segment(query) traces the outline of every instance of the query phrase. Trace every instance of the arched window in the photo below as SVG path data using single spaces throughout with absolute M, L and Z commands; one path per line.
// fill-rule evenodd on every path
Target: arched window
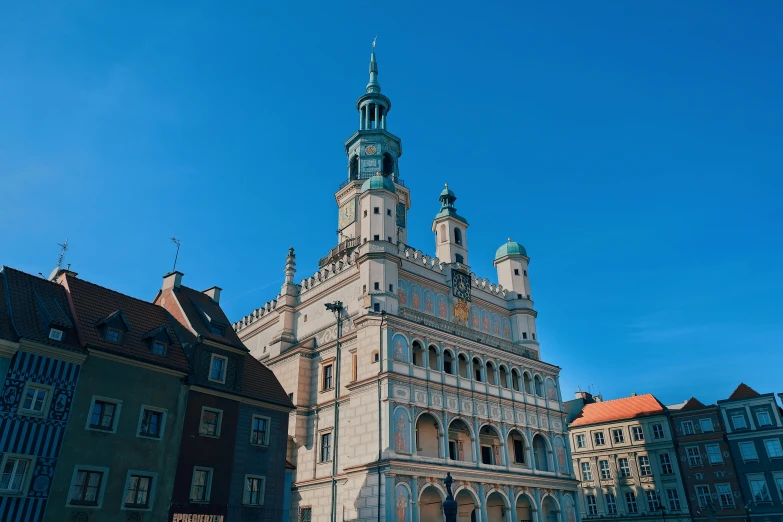
M 512 389 L 515 391 L 520 391 L 519 382 L 519 374 L 517 370 L 516 369 L 512 369 L 511 377 L 512 379 Z
M 354 155 L 350 160 L 349 171 L 349 179 L 357 179 L 359 172 L 359 163 L 358 156 Z
M 481 429 L 479 433 L 479 441 L 481 461 L 483 464 L 496 465 L 502 465 L 501 452 L 501 445 L 499 436 L 497 430 L 492 427 L 485 425 Z
M 506 368 L 504 365 L 500 365 L 499 368 L 499 385 L 504 388 L 508 388 L 508 373 Z
M 509 432 L 507 444 L 508 442 L 509 458 L 512 465 L 526 465 L 526 449 L 524 439 L 518 430 L 514 429 Z
M 454 230 L 454 239 L 456 244 L 461 245 L 463 244 L 462 233 L 462 232 L 459 227 L 455 227 Z
M 454 419 L 448 427 L 448 456 L 451 460 L 460 461 L 465 461 L 469 462 L 473 461 L 471 438 L 471 432 L 466 423 L 460 419 Z
M 487 382 L 494 385 L 497 384 L 495 379 L 496 375 L 495 368 L 494 364 L 491 361 L 487 363 L 486 370 L 486 378 Z
M 415 366 L 425 367 L 426 366 L 424 358 L 424 351 L 421 345 L 418 341 L 414 341 L 412 345 L 412 361 Z
M 447 229 L 445 224 L 441 224 L 440 229 L 440 242 L 447 242 L 448 240 L 448 236 Z
M 444 372 L 453 376 L 455 372 L 454 365 L 454 359 L 452 353 L 448 350 L 444 350 L 443 355 L 443 360 Z
M 483 382 L 482 368 L 482 364 L 480 360 L 478 358 L 474 358 L 473 361 L 474 379 L 478 382 Z
M 432 370 L 436 371 L 440 371 L 438 360 L 438 351 L 435 346 L 431 345 L 428 349 L 428 367 Z
M 393 158 L 388 153 L 384 153 L 383 155 L 382 172 L 383 176 L 392 176 L 394 173 L 394 165 Z
M 529 374 L 525 371 L 523 374 L 523 382 L 524 392 L 531 394 L 535 393 L 534 392 L 532 384 L 532 381 Z
M 416 454 L 421 456 L 432 457 L 436 458 L 440 456 L 440 436 L 439 425 L 437 421 L 431 414 L 425 413 L 420 416 L 416 423 Z
M 543 387 L 543 383 L 541 379 L 537 374 L 535 377 L 535 394 L 540 397 L 544 397 Z
M 458 374 L 464 378 L 468 378 L 468 362 L 466 357 L 463 353 L 458 356 Z
M 537 434 L 533 439 L 532 447 L 533 445 L 534 460 L 536 469 L 540 471 L 549 471 L 548 456 L 547 445 L 542 436 Z

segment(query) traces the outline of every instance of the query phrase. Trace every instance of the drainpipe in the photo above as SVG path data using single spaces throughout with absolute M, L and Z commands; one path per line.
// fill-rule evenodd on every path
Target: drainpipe
M 382 494 L 381 481 L 381 467 L 380 463 L 382 459 L 382 402 L 381 381 L 380 377 L 383 372 L 383 324 L 386 317 L 386 311 L 381 311 L 381 320 L 379 328 L 379 361 L 378 384 L 377 388 L 378 396 L 378 433 L 379 437 L 378 452 L 377 474 L 378 484 L 377 511 L 377 521 L 381 522 L 381 498 Z
M 335 382 L 334 411 L 332 461 L 331 486 L 331 503 L 330 522 L 336 522 L 336 502 L 337 484 L 336 479 L 337 469 L 339 430 L 338 422 L 339 416 L 340 371 L 341 363 L 341 352 L 340 354 L 342 331 L 342 313 L 344 309 L 341 301 L 325 304 L 326 309 L 333 312 L 337 320 L 336 362 L 335 365 Z

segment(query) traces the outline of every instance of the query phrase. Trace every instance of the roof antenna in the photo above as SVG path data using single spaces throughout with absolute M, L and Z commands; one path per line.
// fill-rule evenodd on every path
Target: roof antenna
M 57 271 L 56 273 L 59 274 L 63 262 L 67 251 L 68 249 L 68 240 L 67 237 L 64 244 L 57 244 L 61 247 L 61 251 L 60 254 L 58 258 Z
M 178 253 L 182 242 L 174 237 L 172 237 L 171 240 L 176 246 L 176 251 L 174 263 L 172 271 L 176 271 L 176 265 L 178 257 Z

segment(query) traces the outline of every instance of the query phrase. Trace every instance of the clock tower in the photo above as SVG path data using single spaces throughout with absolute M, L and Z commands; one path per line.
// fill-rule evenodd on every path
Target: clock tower
M 392 236 L 394 241 L 407 242 L 407 212 L 410 207 L 410 195 L 400 177 L 398 165 L 399 158 L 402 154 L 401 140 L 387 130 L 387 117 L 391 107 L 391 100 L 381 93 L 381 87 L 378 81 L 378 67 L 374 50 L 371 54 L 369 68 L 369 81 L 366 87 L 366 93 L 357 100 L 356 107 L 359 113 L 359 129 L 345 143 L 345 150 L 348 162 L 347 180 L 343 182 L 335 195 L 339 210 L 338 225 L 338 245 L 346 244 L 347 249 L 362 239 L 362 211 L 359 207 L 362 183 L 377 174 L 391 181 L 396 190 L 398 200 L 392 212 L 395 230 Z

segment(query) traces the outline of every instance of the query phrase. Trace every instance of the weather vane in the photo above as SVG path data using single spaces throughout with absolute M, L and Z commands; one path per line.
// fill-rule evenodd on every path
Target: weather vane
M 171 241 L 177 246 L 174 263 L 173 270 L 171 271 L 176 271 L 176 265 L 178 257 L 178 253 L 180 248 L 181 242 L 177 239 L 173 237 L 172 236 Z
M 378 36 L 376 35 L 372 43 L 372 47 L 374 51 L 375 46 L 376 48 L 377 38 Z

